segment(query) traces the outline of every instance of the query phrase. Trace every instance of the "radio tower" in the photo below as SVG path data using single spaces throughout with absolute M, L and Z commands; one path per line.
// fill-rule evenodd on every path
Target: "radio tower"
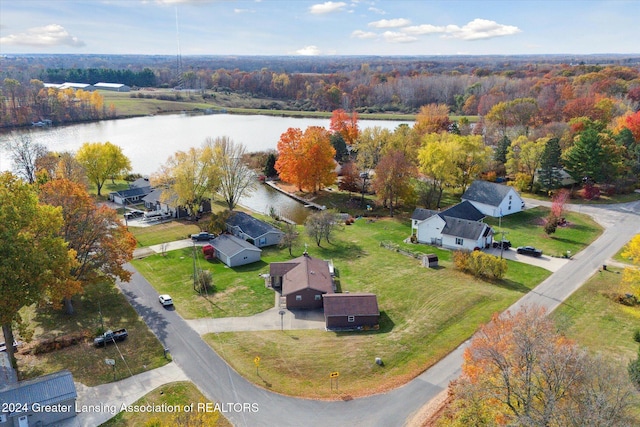
M 176 70 L 177 74 L 176 78 L 178 90 L 183 88 L 183 73 L 182 60 L 180 46 L 179 28 L 178 13 L 178 8 L 176 5 L 175 9 L 176 23 L 177 49 L 177 62 L 176 64 L 177 68 Z

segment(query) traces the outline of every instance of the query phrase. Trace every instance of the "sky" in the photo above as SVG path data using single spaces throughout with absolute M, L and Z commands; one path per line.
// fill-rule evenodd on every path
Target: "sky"
M 32 53 L 99 54 L 220 55 L 476 55 L 640 53 L 640 0 L 548 0 L 544 1 L 514 0 L 487 1 L 479 0 L 355 0 L 335 1 L 271 0 L 0 0 L 0 54 Z

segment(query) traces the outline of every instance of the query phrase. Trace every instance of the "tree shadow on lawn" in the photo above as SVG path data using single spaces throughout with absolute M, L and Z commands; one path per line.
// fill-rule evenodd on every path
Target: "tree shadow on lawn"
M 532 290 L 521 283 L 511 280 L 507 279 L 493 280 L 489 280 L 485 279 L 488 283 L 504 289 L 515 291 L 520 293 L 525 294 Z

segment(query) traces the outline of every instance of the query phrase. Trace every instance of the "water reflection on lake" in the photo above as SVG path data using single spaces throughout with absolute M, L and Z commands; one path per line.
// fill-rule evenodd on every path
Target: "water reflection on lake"
M 318 126 L 329 127 L 329 119 L 298 118 L 249 115 L 236 115 L 222 114 L 197 116 L 182 114 L 177 114 L 95 122 L 48 128 L 35 128 L 23 129 L 0 135 L 0 144 L 9 138 L 21 134 L 29 134 L 34 142 L 42 144 L 52 151 L 75 151 L 85 142 L 102 142 L 109 141 L 121 147 L 125 155 L 131 160 L 133 171 L 145 175 L 153 174 L 171 155 L 178 151 L 200 146 L 207 137 L 228 136 L 235 142 L 244 144 L 249 152 L 275 149 L 281 134 L 291 127 L 304 129 L 309 126 Z M 284 216 L 300 222 L 308 212 L 301 204 L 274 190 L 260 184 L 252 196 L 241 200 L 241 204 L 260 212 L 267 213 L 271 205 Z M 392 130 L 402 123 L 413 124 L 409 122 L 375 120 L 360 120 L 361 129 L 377 126 Z M 10 170 L 11 166 L 7 153 L 0 151 L 0 170 Z

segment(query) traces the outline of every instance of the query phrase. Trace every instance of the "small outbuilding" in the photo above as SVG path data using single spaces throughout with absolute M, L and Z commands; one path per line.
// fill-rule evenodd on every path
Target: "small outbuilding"
M 323 296 L 325 323 L 327 329 L 347 329 L 372 328 L 378 326 L 380 315 L 376 295 L 369 293 L 330 293 Z
M 438 267 L 438 264 L 439 260 L 436 254 L 426 254 L 425 256 L 424 254 L 422 261 L 423 267 L 434 268 Z
M 4 404 L 0 410 L 0 427 L 44 426 L 57 425 L 63 421 L 76 416 L 75 405 L 77 394 L 72 375 L 67 369 L 58 372 L 29 380 L 19 382 L 5 386 L 0 386 L 0 401 Z M 9 408 L 20 408 L 20 411 L 14 411 Z
M 129 92 L 131 91 L 131 87 L 127 85 L 119 83 L 110 83 L 100 82 L 93 85 L 95 89 L 100 90 L 112 91 L 119 92 Z
M 210 241 L 210 245 L 215 249 L 215 257 L 229 267 L 235 267 L 244 265 L 259 261 L 261 258 L 261 250 L 253 245 L 243 240 L 232 235 L 223 234 Z

